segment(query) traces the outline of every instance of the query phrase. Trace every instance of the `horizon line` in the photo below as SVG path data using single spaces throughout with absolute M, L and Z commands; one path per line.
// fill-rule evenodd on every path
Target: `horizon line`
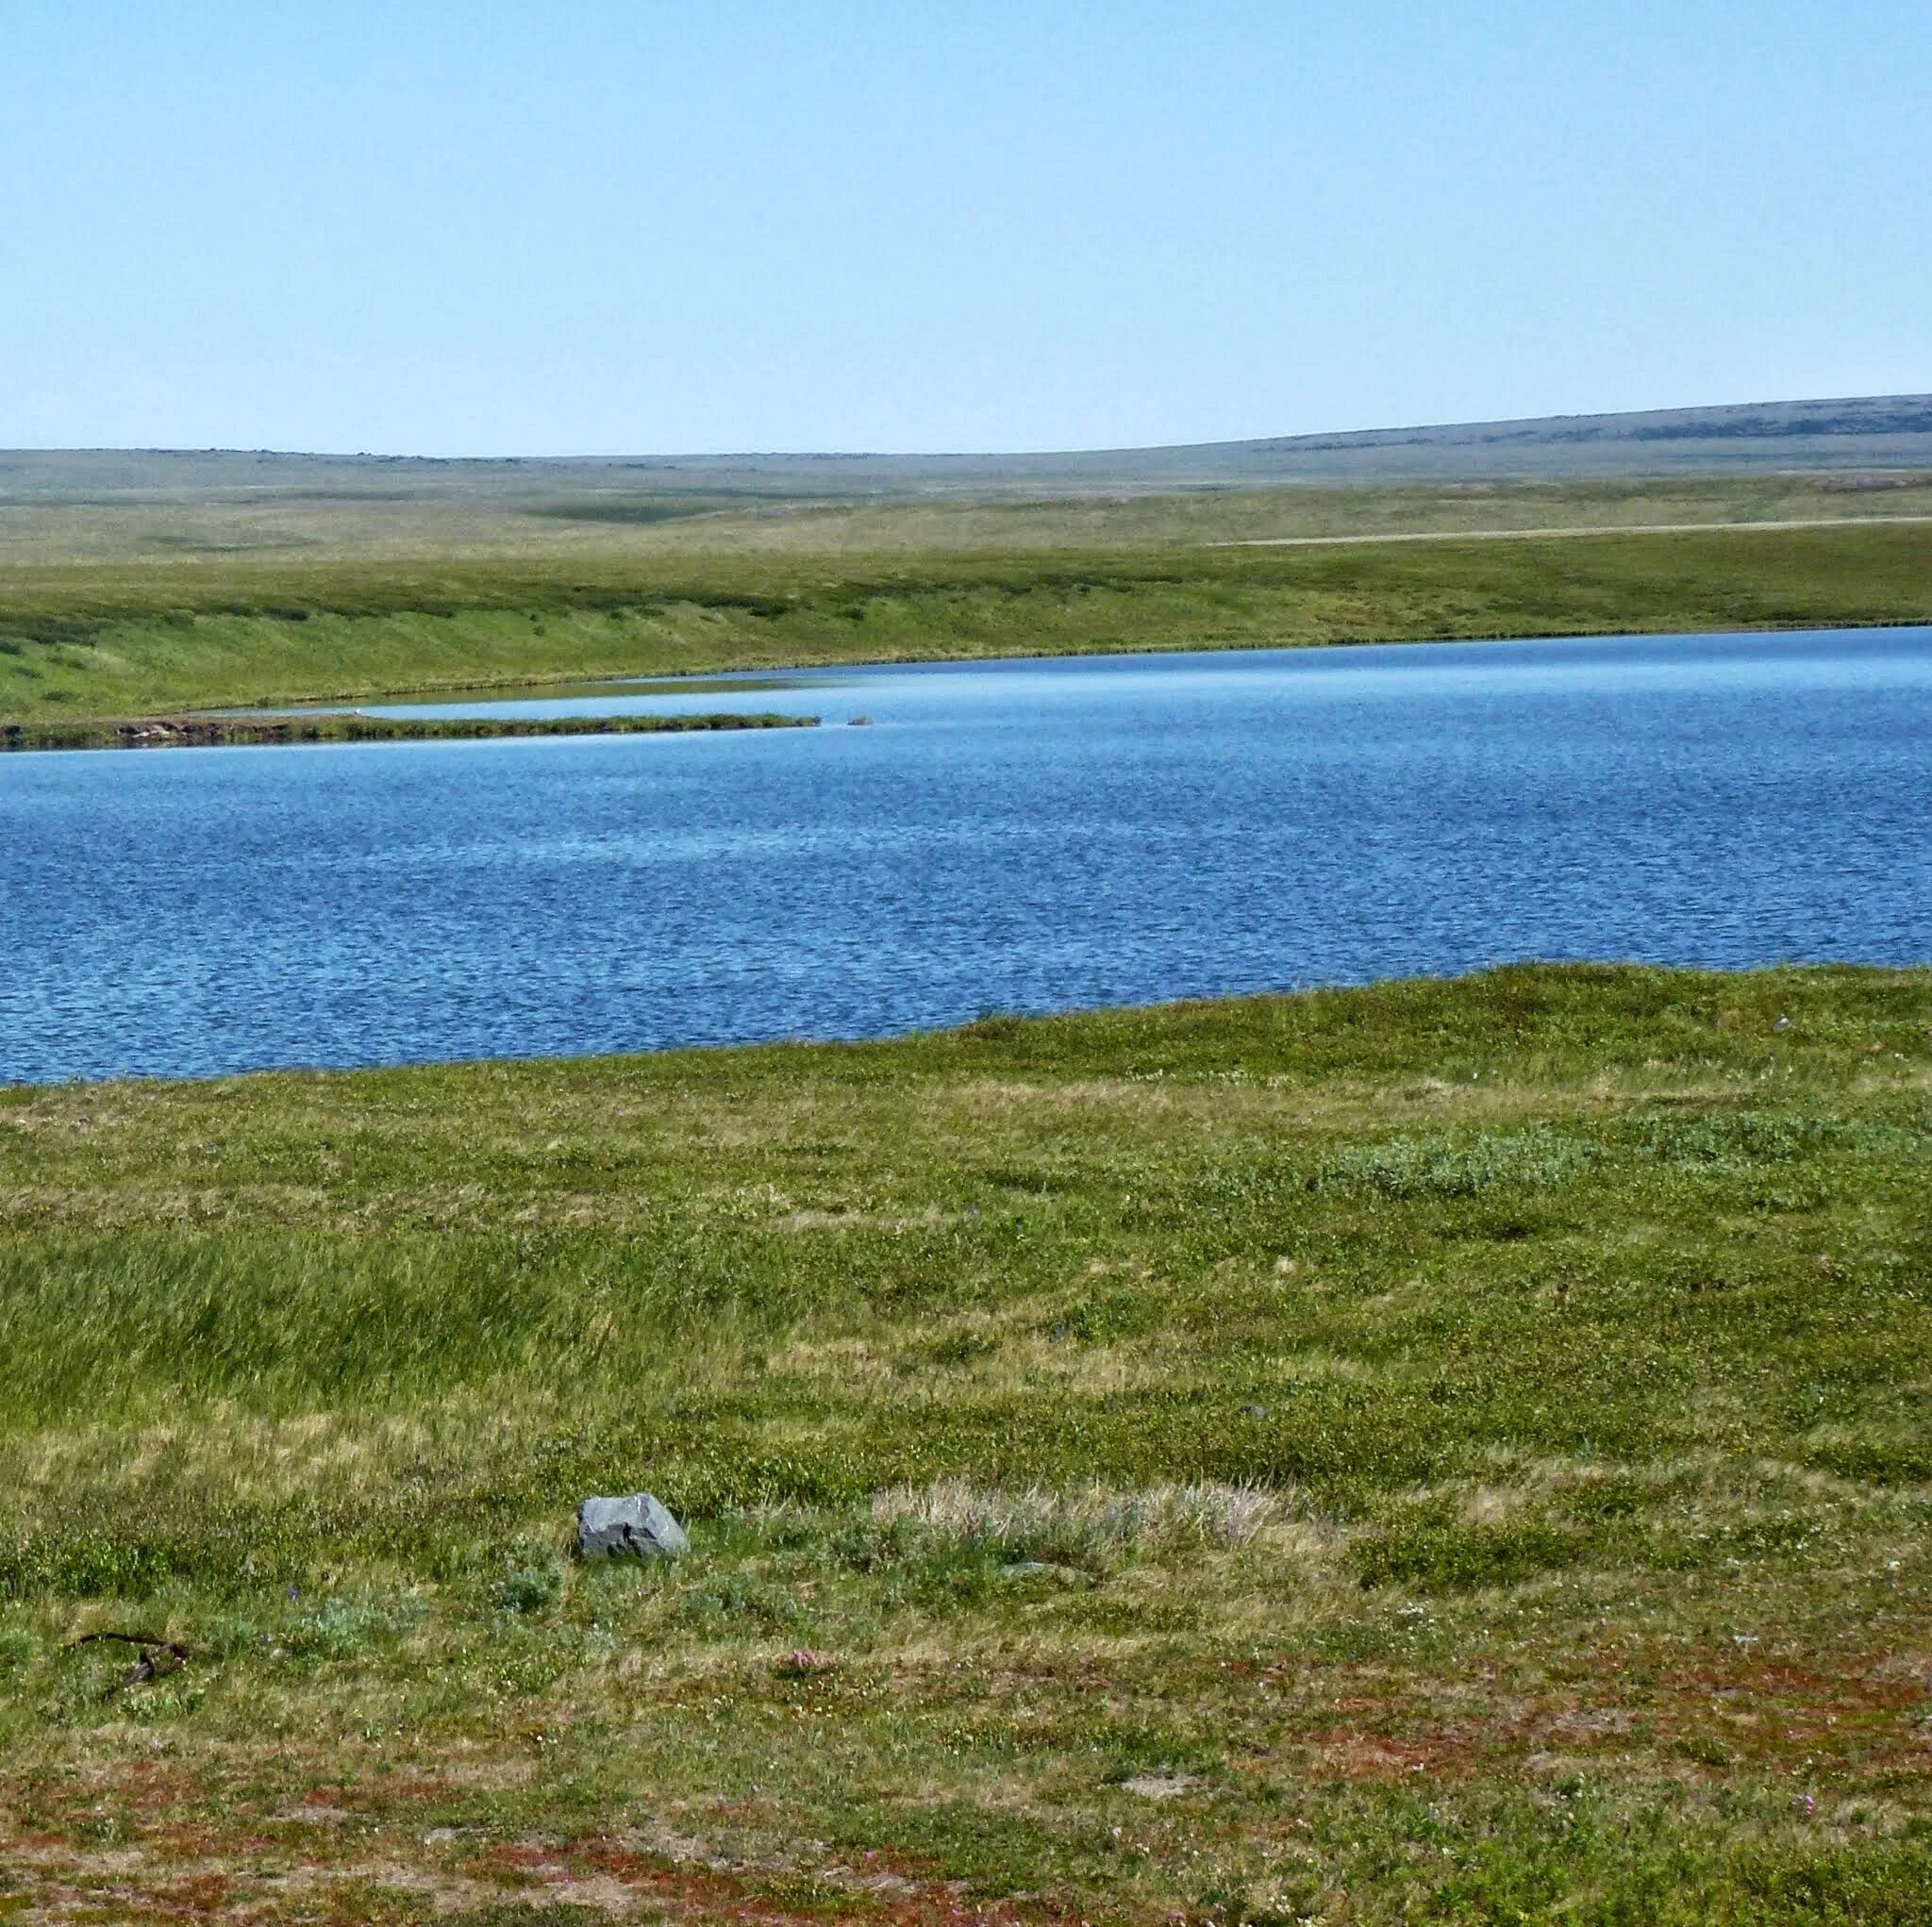
M 1658 417 L 1740 414 L 1756 411 L 1917 403 L 1932 407 L 1932 392 L 1801 397 L 1446 421 L 1219 439 L 1097 446 L 974 450 L 802 448 L 549 454 L 436 455 L 361 449 L 357 451 L 231 445 L 95 444 L 24 444 L 0 447 L 0 455 L 110 455 L 190 457 L 233 456 L 299 460 L 492 465 L 525 463 L 723 463 L 751 461 L 941 462 L 1032 461 L 1186 453 L 1200 450 L 1362 441 L 1378 437 L 1433 436 L 1599 422 L 1640 423 Z M 1880 427 L 1852 433 L 1884 433 Z

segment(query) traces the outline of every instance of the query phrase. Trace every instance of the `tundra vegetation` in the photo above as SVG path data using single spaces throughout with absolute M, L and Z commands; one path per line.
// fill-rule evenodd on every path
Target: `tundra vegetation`
M 122 721 L 208 707 L 633 674 L 1002 655 L 1895 623 L 1932 621 L 1932 485 L 1924 474 L 1769 474 L 1583 482 L 1336 485 L 1034 496 L 999 491 L 854 500 L 801 490 L 793 471 L 734 489 L 608 465 L 330 464 L 242 457 L 175 458 L 15 457 L 0 461 L 0 722 Z
M 0 1911 L 6 1918 L 359 1922 L 696 1919 L 1738 1922 L 1924 1921 L 1932 1869 L 1932 973 L 1798 967 L 1744 975 L 1525 966 L 1467 979 L 972 1026 L 895 1042 L 0 1092 Z M 576 1499 L 645 1487 L 673 1505 L 693 1543 L 676 1565 L 579 1567 L 567 1555 Z M 141 1664 L 100 1632 L 174 1641 Z

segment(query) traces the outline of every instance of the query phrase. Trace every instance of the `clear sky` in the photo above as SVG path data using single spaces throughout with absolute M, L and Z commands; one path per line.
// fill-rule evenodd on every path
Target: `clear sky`
M 442 454 L 1069 448 L 1755 399 L 1932 390 L 1932 8 L 1924 0 L 0 0 L 0 445 L 217 445 Z

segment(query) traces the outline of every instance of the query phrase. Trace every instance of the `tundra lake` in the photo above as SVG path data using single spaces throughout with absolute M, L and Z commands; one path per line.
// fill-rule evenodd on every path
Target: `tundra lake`
M 740 708 L 821 716 L 824 728 L 724 734 L 27 755 L 0 758 L 0 1083 L 608 1052 L 802 1037 L 858 1038 L 955 1023 L 990 1010 L 1040 1011 L 1464 971 L 1514 958 L 1599 958 L 1732 967 L 1797 960 L 1932 962 L 1932 628 L 1068 658 L 739 676 L 466 703 L 367 706 L 379 714 L 536 715 Z

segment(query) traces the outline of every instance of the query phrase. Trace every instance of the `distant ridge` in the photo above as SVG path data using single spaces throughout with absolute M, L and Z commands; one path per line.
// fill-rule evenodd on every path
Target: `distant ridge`
M 1836 440 L 1892 436 L 1932 436 L 1932 394 L 1781 402 L 1593 415 L 1565 416 L 1293 437 L 1242 445 L 1287 455 L 1387 448 L 1551 446 L 1681 441 Z
M 1288 480 L 1504 479 L 1512 476 L 1608 475 L 1748 468 L 1932 467 L 1932 394 L 1794 401 L 1374 429 L 1133 449 L 991 456 L 749 456 L 670 457 L 665 461 L 769 473 L 833 460 L 854 473 L 957 482 L 975 478 L 1235 484 Z
M 656 491 L 728 490 L 839 496 L 896 492 L 1233 487 L 1301 482 L 1554 479 L 1787 470 L 1932 470 L 1932 394 L 1792 401 L 1363 430 L 1146 448 L 1009 454 L 755 453 L 576 457 L 432 457 L 214 450 L 0 451 L 0 500 L 57 497 L 72 490 L 314 487 L 322 471 L 369 479 L 369 471 L 414 476 L 626 472 L 650 473 Z

